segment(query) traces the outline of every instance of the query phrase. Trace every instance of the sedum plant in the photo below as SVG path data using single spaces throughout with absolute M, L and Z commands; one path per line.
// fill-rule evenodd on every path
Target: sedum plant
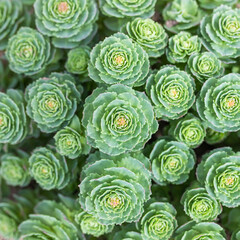
M 184 63 L 188 61 L 189 56 L 195 53 L 199 53 L 201 49 L 202 46 L 200 38 L 196 35 L 191 35 L 191 33 L 183 31 L 181 31 L 181 32 L 173 36 L 169 39 L 169 45 L 167 49 L 166 54 L 168 61 L 172 63 Z
M 198 0 L 200 7 L 206 9 L 214 9 L 221 5 L 230 5 L 230 6 L 234 5 L 237 1 L 238 0 Z
M 137 224 L 138 229 L 141 231 L 142 238 L 145 240 L 156 240 L 160 239 L 162 240 L 166 240 L 170 239 L 174 232 L 174 231 L 177 227 L 177 222 L 176 217 L 175 219 L 177 213 L 175 209 L 170 203 L 164 202 L 156 202 L 150 201 L 145 208 L 144 212 L 141 218 Z
M 176 140 L 184 143 L 191 148 L 196 148 L 200 146 L 203 142 L 206 135 L 206 132 L 205 127 L 202 122 L 199 118 L 194 116 L 193 114 L 189 113 L 184 117 L 177 121 L 173 121 L 170 123 L 169 134 L 171 136 L 176 139 Z
M 1 157 L 0 175 L 1 175 L 8 185 L 13 186 L 18 186 L 23 187 L 27 186 L 30 182 L 31 178 L 30 174 L 28 170 L 29 166 L 28 160 L 29 156 L 26 152 L 19 150 L 18 149 L 16 154 L 10 153 L 3 154 Z
M 7 199 L 3 199 L 0 203 L 0 235 L 1 239 L 12 240 L 19 240 L 20 235 L 18 227 L 22 221 L 26 220 L 27 219 L 29 214 L 33 212 L 33 208 L 36 203 L 36 197 L 34 193 L 28 190 L 24 190 L 26 191 L 21 191 L 18 195 L 14 195 L 13 200 Z
M 46 67 L 53 61 L 56 54 L 55 49 L 51 47 L 50 43 L 48 38 L 46 38 L 40 33 L 36 30 L 26 27 L 22 27 L 17 33 L 9 39 L 7 47 L 6 54 L 9 64 L 10 69 L 16 73 L 20 74 L 24 74 L 28 76 L 32 76 L 38 74 L 44 74 Z
M 240 192 L 239 188 L 240 184 L 240 156 L 239 152 L 235 153 L 228 147 L 215 149 L 204 155 L 202 160 L 197 169 L 197 177 L 201 184 L 204 184 L 207 191 L 209 195 L 216 198 L 223 206 L 230 207 L 236 207 L 240 205 Z
M 71 210 L 67 206 L 62 203 L 51 200 L 43 200 L 36 205 L 34 209 L 34 214 L 30 214 L 28 219 L 24 221 L 20 224 L 19 228 L 21 235 L 21 240 L 42 239 L 60 239 L 64 240 L 71 239 L 81 239 L 77 228 L 72 219 Z
M 57 150 L 62 156 L 65 156 L 71 159 L 74 159 L 78 157 L 82 154 L 88 154 L 91 148 L 87 143 L 85 134 L 85 130 L 82 128 L 81 123 L 79 117 L 75 115 L 68 126 L 58 131 L 54 137 Z
M 165 28 L 170 31 L 174 33 L 176 33 L 185 30 L 190 30 L 198 25 L 199 25 L 200 22 L 205 13 L 200 9 L 196 0 L 173 0 L 173 1 L 167 4 L 163 11 L 163 17 L 165 21 Z
M 91 214 L 90 214 L 85 211 L 80 211 L 79 213 L 75 215 L 75 220 L 79 225 L 83 234 L 91 235 L 97 238 L 112 231 L 114 227 L 114 225 L 105 225 L 98 222 L 98 219 Z
M 115 31 L 119 30 L 121 26 L 121 24 L 125 23 L 128 21 L 137 17 L 148 18 L 153 16 L 154 15 L 154 11 L 155 5 L 157 0 L 131 0 L 133 1 L 125 0 L 99 0 L 99 3 L 100 9 L 103 15 L 104 15 L 108 18 L 106 19 L 105 20 L 105 24 L 110 30 Z
M 98 88 L 93 91 L 92 95 L 88 96 L 85 101 L 83 113 L 82 123 L 86 130 L 88 144 L 95 148 L 97 148 L 104 153 L 115 156 L 130 151 L 137 151 L 142 149 L 147 141 L 151 138 L 152 134 L 156 132 L 158 127 L 158 123 L 155 119 L 153 109 L 150 102 L 144 93 L 136 91 L 126 86 L 120 84 L 116 84 L 107 88 Z
M 78 46 L 81 44 L 88 44 L 92 39 L 96 33 L 97 27 L 95 23 L 98 17 L 98 12 L 97 5 L 95 0 L 54 0 L 50 1 L 46 0 L 35 0 L 34 7 L 36 18 L 35 20 L 37 28 L 42 34 L 52 37 L 52 42 L 55 47 L 60 48 L 65 48 L 70 49 Z
M 200 28 L 202 36 L 203 43 L 206 49 L 212 52 L 219 58 L 225 61 L 232 61 L 236 58 L 240 56 L 240 10 L 236 8 L 233 9 L 225 5 L 222 5 L 214 10 L 212 14 L 204 17 L 201 23 L 201 27 Z
M 21 90 L 8 89 L 6 93 L 1 92 L 0 95 L 0 143 L 16 144 L 22 142 L 26 136 L 28 132 L 28 120 L 25 111 L 25 104 L 23 94 Z
M 126 25 L 121 28 L 121 31 L 126 34 L 140 45 L 141 45 L 144 50 L 148 53 L 149 57 L 153 58 L 157 58 L 163 55 L 168 42 L 168 36 L 162 25 L 157 22 L 156 22 L 151 19 L 136 18 L 132 21 L 128 22 Z
M 205 188 L 198 187 L 200 188 L 189 189 L 191 190 L 186 190 L 182 197 L 181 202 L 181 203 L 184 207 L 184 210 L 187 215 L 192 218 L 195 222 L 210 221 L 214 221 L 222 211 L 221 205 L 219 203 L 215 198 L 208 194 Z
M 129 225 L 124 225 L 121 230 L 115 232 L 109 239 L 110 240 L 126 240 L 130 239 L 139 240 L 143 240 L 143 239 L 140 232 L 138 232 L 135 226 L 135 224 L 127 224 Z
M 205 52 L 201 53 L 198 53 L 192 54 L 188 60 L 188 70 L 196 79 L 202 83 L 204 83 L 207 79 L 212 78 L 218 78 L 222 76 L 224 72 L 224 68 L 222 63 L 221 62 L 213 53 L 209 52 Z
M 98 222 L 105 225 L 120 224 L 124 222 L 130 222 L 137 221 L 140 217 L 143 211 L 143 204 L 150 198 L 151 176 L 149 169 L 150 165 L 149 161 L 142 153 L 128 154 L 124 154 L 114 157 L 98 152 L 90 155 L 86 165 L 83 169 L 81 175 L 81 179 L 79 199 L 82 208 L 90 214 L 97 218 Z
M 199 115 L 206 125 L 216 131 L 221 132 L 234 132 L 240 130 L 240 103 L 240 91 L 239 87 L 240 79 L 240 75 L 232 73 L 224 76 L 220 78 L 212 78 L 207 80 L 202 87 L 198 98 L 196 103 L 197 109 Z
M 71 171 L 75 168 L 76 162 L 72 161 L 66 162 L 66 159 L 61 155 L 56 152 L 54 148 L 50 147 L 44 147 L 36 148 L 33 152 L 29 159 L 29 166 L 30 172 L 32 176 L 35 180 L 41 187 L 46 190 L 58 189 L 62 189 L 68 185 L 71 179 Z
M 11 0 L 13 1 L 5 0 L 1 0 L 0 5 L 0 12 L 2 13 L 0 19 L 0 50 L 5 50 L 7 45 L 8 39 L 16 32 L 19 27 L 24 21 L 24 11 L 22 2 L 18 0 Z
M 195 88 L 195 84 L 193 80 L 190 75 L 185 72 L 174 66 L 170 66 L 166 65 L 161 68 L 158 72 L 151 74 L 147 80 L 146 85 L 146 92 L 153 104 L 155 112 L 157 117 L 166 120 L 177 119 L 186 114 L 193 104 L 195 100 L 195 96 L 194 94 Z
M 81 75 L 87 73 L 88 61 L 89 63 L 90 57 L 90 48 L 87 46 L 83 46 L 76 48 L 72 49 L 68 52 L 68 56 L 67 61 L 65 66 L 66 70 L 70 73 L 77 74 Z
M 215 223 L 211 222 L 206 222 L 196 223 L 192 221 L 193 222 L 189 222 L 182 226 L 178 229 L 177 230 L 175 234 L 175 240 L 190 240 L 188 239 L 195 240 L 205 239 L 208 240 L 224 240 L 226 239 L 226 235 L 223 228 L 219 225 Z
M 77 88 L 75 84 L 75 80 L 72 76 L 68 74 L 56 73 L 52 73 L 49 77 L 45 78 L 41 78 L 28 85 L 26 89 L 25 96 L 27 103 L 27 113 L 31 119 L 32 119 L 36 122 L 38 127 L 42 131 L 48 133 L 54 132 L 58 130 L 67 125 L 74 115 L 77 109 L 77 106 L 80 101 L 81 94 Z
M 162 139 L 155 143 L 153 148 L 150 154 L 150 159 L 152 163 L 152 169 L 153 177 L 154 181 L 161 185 L 174 184 L 181 184 L 187 181 L 190 172 L 193 168 L 195 164 L 195 156 L 194 151 L 189 148 L 186 144 L 174 141 L 170 141 Z
M 90 54 L 90 60 L 88 70 L 89 75 L 95 82 L 110 85 L 119 83 L 130 86 L 139 86 L 144 84 L 147 75 L 149 71 L 149 62 L 147 53 L 143 49 L 138 43 L 136 43 L 126 35 L 122 33 L 117 33 L 98 43 L 92 50 Z
M 211 145 L 217 144 L 223 142 L 229 135 L 229 133 L 227 132 L 223 132 L 225 133 L 214 131 L 213 129 L 209 128 L 208 129 L 207 127 L 206 132 L 205 142 Z

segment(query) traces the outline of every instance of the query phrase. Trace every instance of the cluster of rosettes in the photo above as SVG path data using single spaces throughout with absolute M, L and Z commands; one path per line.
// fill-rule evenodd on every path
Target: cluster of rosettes
M 0 0 L 0 240 L 184 240 L 240 240 L 240 143 L 240 2 L 236 0 Z

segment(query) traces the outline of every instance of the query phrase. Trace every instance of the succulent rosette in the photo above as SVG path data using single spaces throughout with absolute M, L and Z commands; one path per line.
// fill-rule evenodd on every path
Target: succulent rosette
M 155 143 L 153 148 L 150 154 L 150 159 L 152 163 L 152 169 L 153 177 L 154 181 L 161 185 L 166 185 L 170 183 L 175 184 L 181 184 L 187 181 L 190 172 L 193 168 L 195 164 L 195 155 L 193 150 L 189 148 L 186 144 L 174 141 L 170 141 L 162 139 Z
M 24 20 L 23 11 L 23 5 L 21 1 L 17 0 L 11 0 L 13 1 L 5 0 L 1 0 L 0 5 L 0 12 L 2 13 L 0 19 L 0 50 L 4 50 L 6 48 L 9 37 L 11 37 L 16 32 L 18 28 Z
M 177 230 L 175 233 L 175 240 L 203 240 L 201 239 L 208 240 L 226 240 L 226 235 L 223 228 L 219 225 L 215 223 L 211 222 L 204 222 L 196 223 L 192 221 L 193 222 L 188 222 L 187 224 L 183 225 L 179 228 Z
M 206 9 L 214 9 L 221 5 L 230 5 L 230 6 L 234 5 L 237 1 L 238 0 L 198 0 L 200 7 Z
M 78 235 L 78 230 L 74 223 L 69 215 L 70 210 L 63 204 L 55 201 L 45 200 L 39 202 L 34 209 L 34 214 L 30 214 L 28 219 L 24 221 L 20 224 L 19 228 L 21 235 L 21 240 L 44 239 L 59 239 L 63 240 L 72 239 L 81 239 Z
M 170 123 L 169 134 L 170 135 L 178 141 L 183 142 L 188 146 L 192 148 L 196 148 L 202 144 L 206 135 L 206 131 L 202 121 L 197 117 L 196 117 L 192 114 L 189 113 L 184 117 L 177 121 L 173 121 Z
M 82 128 L 81 123 L 79 118 L 75 115 L 69 125 L 58 131 L 54 137 L 56 144 L 57 151 L 63 156 L 67 156 L 68 158 L 73 159 L 78 157 L 82 154 L 88 154 L 91 148 L 87 143 L 85 134 L 85 130 Z
M 130 151 L 137 151 L 143 148 L 145 144 L 158 129 L 158 124 L 154 116 L 153 108 L 150 102 L 144 93 L 136 91 L 129 87 L 120 84 L 116 84 L 105 89 L 103 88 L 96 88 L 93 92 L 85 101 L 83 113 L 82 124 L 86 129 L 87 141 L 92 147 L 97 148 L 101 151 L 110 155 L 118 155 Z
M 18 227 L 20 223 L 28 218 L 28 214 L 32 213 L 34 205 L 35 203 L 36 205 L 36 199 L 35 201 L 36 196 L 30 191 L 26 190 L 19 193 L 19 195 L 14 195 L 14 201 L 9 199 L 1 199 L 0 206 L 0 238 L 5 240 L 19 240 L 20 234 L 18 228 Z
M 67 61 L 65 67 L 69 73 L 78 74 L 82 74 L 87 73 L 87 71 L 88 63 L 90 59 L 90 48 L 87 46 L 83 46 L 76 48 L 72 49 L 68 52 L 68 56 Z
M 176 33 L 185 30 L 190 30 L 198 25 L 204 15 L 204 11 L 200 9 L 196 0 L 174 0 L 169 3 L 166 6 L 163 11 L 163 17 L 165 21 L 165 28 L 170 31 Z
M 173 119 L 177 119 L 186 114 L 191 107 L 195 101 L 195 97 L 194 93 L 195 89 L 195 85 L 194 81 L 190 75 L 185 72 L 174 66 L 163 66 L 157 73 L 153 73 L 147 80 L 146 87 L 146 92 L 153 104 L 155 112 L 157 117 L 166 120 Z
M 27 186 L 30 182 L 31 178 L 30 174 L 28 170 L 29 165 L 28 162 L 29 155 L 26 153 L 18 149 L 17 154 L 9 153 L 3 154 L 0 161 L 1 163 L 0 170 L 0 174 L 7 184 L 13 186 L 19 186 L 23 187 Z
M 188 60 L 188 69 L 196 79 L 202 83 L 206 80 L 213 77 L 217 78 L 222 76 L 224 72 L 224 68 L 220 60 L 213 53 L 209 52 L 204 52 L 202 53 L 198 53 L 192 54 Z
M 220 143 L 226 139 L 229 135 L 229 133 L 227 132 L 223 132 L 225 133 L 214 131 L 213 129 L 209 128 L 208 129 L 207 127 L 206 132 L 205 142 L 211 145 Z
M 205 16 L 201 22 L 200 28 L 202 36 L 203 44 L 207 49 L 215 54 L 219 58 L 225 61 L 232 61 L 236 58 L 240 56 L 240 9 L 233 9 L 226 5 L 222 5 L 214 10 L 212 14 Z
M 168 36 L 162 25 L 157 22 L 156 22 L 151 19 L 136 18 L 132 21 L 128 22 L 125 26 L 122 27 L 121 31 L 126 34 L 135 41 L 148 53 L 149 57 L 156 58 L 157 58 L 163 55 L 168 42 Z
M 81 212 L 75 215 L 75 220 L 79 225 L 83 234 L 91 235 L 95 237 L 99 237 L 112 231 L 114 227 L 114 225 L 105 225 L 98 222 L 97 218 L 90 214 L 84 211 L 81 211 Z
M 212 221 L 216 220 L 217 217 L 222 211 L 221 205 L 219 203 L 215 198 L 208 194 L 208 192 L 204 189 L 206 188 L 193 188 L 195 189 L 186 190 L 182 197 L 181 202 L 181 203 L 184 207 L 184 209 L 185 213 L 189 216 L 196 222 L 208 221 Z
M 128 239 L 135 240 L 143 240 L 143 239 L 140 232 L 137 230 L 135 224 L 127 224 L 129 225 L 124 225 L 121 230 L 115 232 L 109 239 L 110 240 L 130 240 Z
M 162 240 L 166 240 L 170 239 L 174 232 L 177 227 L 177 223 L 176 216 L 177 213 L 175 209 L 170 203 L 164 202 L 152 202 L 146 206 L 143 214 L 141 218 L 137 224 L 138 229 L 141 231 L 142 238 L 145 240 L 156 240 L 160 239 Z
M 135 42 L 130 38 L 126 35 L 122 33 L 117 33 L 98 43 L 92 50 L 90 54 L 90 60 L 88 68 L 88 71 L 90 78 L 99 83 L 102 83 L 110 85 L 114 84 L 119 83 L 130 86 L 139 86 L 144 84 L 146 78 L 149 71 L 149 62 L 148 55 L 139 44 Z
M 155 5 L 157 0 L 121 0 L 122 1 L 116 0 L 99 0 L 100 9 L 103 15 L 107 16 L 108 17 L 105 21 L 105 25 L 110 29 L 113 31 L 118 31 L 121 26 L 121 24 L 125 23 L 128 21 L 137 17 L 148 18 L 153 16 L 154 15 L 154 11 Z
M 114 157 L 98 152 L 95 153 L 90 155 L 86 165 L 83 169 L 81 175 L 81 180 L 79 198 L 80 203 L 83 209 L 97 218 L 98 222 L 105 225 L 120 224 L 124 222 L 132 222 L 139 219 L 143 211 L 143 205 L 150 198 L 151 177 L 149 160 L 142 153 L 128 154 L 124 154 Z
M 216 131 L 223 132 L 234 132 L 240 130 L 240 75 L 232 73 L 217 79 L 213 78 L 207 80 L 202 87 L 198 98 L 196 102 L 197 110 L 201 118 L 206 124 L 209 127 Z
M 30 172 L 32 176 L 35 180 L 43 189 L 47 190 L 58 189 L 62 189 L 68 185 L 72 175 L 71 171 L 76 167 L 76 162 L 72 161 L 66 162 L 66 159 L 61 155 L 56 152 L 55 149 L 49 146 L 48 148 L 44 147 L 36 148 L 33 152 L 29 159 L 29 166 Z
M 97 28 L 96 21 L 98 17 L 98 12 L 97 5 L 95 0 L 36 0 L 34 4 L 34 8 L 36 17 L 36 23 L 37 29 L 43 34 L 52 37 L 52 42 L 55 47 L 60 48 L 68 48 L 68 49 L 76 47 L 82 44 L 86 44 L 90 42 L 94 36 L 96 32 Z
M 53 73 L 47 78 L 41 78 L 36 81 L 30 84 L 26 89 L 25 96 L 27 103 L 27 114 L 35 121 L 42 132 L 48 132 L 46 133 L 54 132 L 58 130 L 67 125 L 74 115 L 76 111 L 78 103 L 80 102 L 81 93 L 76 87 L 74 78 L 70 74 Z
M 240 205 L 240 153 L 235 153 L 228 147 L 223 148 L 215 149 L 209 153 L 204 155 L 202 160 L 197 169 L 197 176 L 199 181 L 204 184 L 206 189 L 210 196 L 215 197 L 223 206 L 230 207 L 236 207 Z
M 191 35 L 191 33 L 182 31 L 181 32 L 173 36 L 169 39 L 169 45 L 167 49 L 166 54 L 168 61 L 172 63 L 184 63 L 188 61 L 189 56 L 195 53 L 199 53 L 201 49 L 202 46 L 200 38 L 196 35 Z
M 39 74 L 43 74 L 46 68 L 53 60 L 56 52 L 54 48 L 51 47 L 49 39 L 45 37 L 40 33 L 36 30 L 31 28 L 26 27 L 22 27 L 17 33 L 9 39 L 7 47 L 6 54 L 9 64 L 10 69 L 16 73 L 20 74 L 24 74 L 28 76 Z
M 20 90 L 8 89 L 6 93 L 0 93 L 0 143 L 4 143 L 15 144 L 19 143 L 24 140 L 28 132 L 28 124 L 27 117 L 25 111 L 25 104 L 23 94 Z

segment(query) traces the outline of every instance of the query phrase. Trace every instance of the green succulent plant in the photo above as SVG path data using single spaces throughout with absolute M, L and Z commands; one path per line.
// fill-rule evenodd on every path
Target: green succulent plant
M 227 132 L 223 132 L 225 133 L 214 131 L 213 129 L 209 128 L 208 129 L 207 127 L 206 132 L 205 142 L 211 145 L 220 143 L 226 139 L 229 135 L 229 133 Z
M 71 159 L 77 158 L 78 157 L 82 154 L 88 154 L 91 148 L 87 143 L 85 134 L 85 130 L 82 128 L 80 120 L 77 115 L 75 115 L 68 126 L 58 131 L 54 137 L 57 150 L 62 156 L 66 156 Z
M 200 240 L 204 239 L 209 240 L 224 240 L 226 239 L 226 235 L 223 228 L 219 225 L 215 223 L 211 222 L 206 222 L 196 223 L 192 221 L 193 222 L 189 222 L 186 224 L 177 229 L 175 233 L 175 240 Z
M 70 74 L 52 73 L 49 77 L 45 78 L 41 78 L 28 85 L 25 92 L 25 96 L 27 103 L 27 114 L 36 122 L 38 127 L 44 132 L 49 133 L 54 132 L 58 130 L 67 125 L 74 115 L 77 109 L 77 106 L 80 101 L 81 93 L 76 87 L 74 78 Z
M 18 0 L 11 0 L 13 1 L 5 0 L 1 0 L 0 5 L 0 12 L 2 13 L 0 19 L 0 50 L 5 50 L 9 38 L 16 32 L 19 27 L 24 21 L 24 11 L 22 2 Z
M 32 76 L 37 74 L 41 75 L 44 74 L 46 67 L 53 61 L 56 54 L 56 50 L 51 47 L 49 39 L 44 37 L 41 33 L 34 29 L 26 27 L 22 27 L 17 33 L 9 39 L 7 47 L 6 54 L 9 64 L 10 69 L 16 73 L 20 74 L 24 74 L 28 76 Z
M 199 25 L 200 22 L 205 13 L 200 9 L 196 0 L 174 0 L 167 4 L 163 11 L 163 17 L 165 21 L 165 28 L 170 31 L 176 33 L 185 30 L 190 30 L 198 25 Z
M 230 5 L 230 6 L 234 5 L 237 1 L 238 0 L 198 0 L 200 7 L 206 9 L 214 9 L 221 5 Z
M 187 181 L 190 172 L 193 168 L 195 164 L 195 155 L 193 150 L 189 148 L 186 144 L 174 141 L 170 141 L 162 139 L 155 143 L 153 149 L 150 154 L 150 159 L 152 163 L 152 169 L 153 177 L 154 181 L 161 185 L 166 185 L 170 183 L 175 184 L 181 184 Z
M 219 58 L 225 61 L 232 61 L 236 58 L 240 56 L 240 9 L 237 8 L 233 9 L 226 5 L 222 5 L 214 10 L 212 14 L 206 16 L 202 19 L 200 29 L 202 36 L 203 44 L 205 48 L 212 52 Z
M 208 193 L 204 188 L 198 187 L 200 188 L 189 189 L 191 190 L 186 190 L 182 197 L 181 202 L 181 203 L 184 207 L 184 210 L 186 214 L 190 217 L 196 222 L 208 221 L 212 221 L 216 220 L 217 217 L 222 211 L 221 205 L 219 203 L 215 198 L 208 194 Z
M 76 48 L 72 49 L 68 52 L 68 56 L 67 61 L 65 67 L 69 73 L 78 74 L 83 74 L 87 73 L 88 61 L 89 63 L 90 57 L 90 48 L 87 46 L 83 46 Z
M 29 166 L 28 161 L 29 155 L 25 152 L 18 150 L 16 154 L 10 153 L 3 154 L 1 157 L 0 175 L 1 175 L 8 185 L 25 187 L 26 186 L 30 183 L 31 179 L 30 172 L 29 174 L 28 168 Z
M 18 195 L 14 195 L 14 196 L 13 200 L 7 199 L 5 199 L 1 200 L 0 205 L 0 238 L 8 240 L 19 240 L 20 234 L 18 228 L 21 222 L 27 219 L 29 214 L 33 212 L 34 205 L 36 204 L 36 197 L 34 193 L 28 190 L 24 190 L 26 191 L 21 191 Z
M 192 148 L 196 148 L 202 144 L 206 135 L 206 131 L 202 121 L 197 117 L 196 118 L 193 114 L 189 113 L 184 117 L 177 121 L 176 120 L 171 122 L 170 123 L 170 127 L 168 133 L 174 138 L 178 141 L 185 143 L 188 146 Z
M 138 240 L 143 240 L 143 239 L 140 232 L 137 230 L 135 224 L 127 224 L 129 225 L 124 225 L 121 230 L 115 232 L 109 239 L 110 240 L 127 240 L 131 239 Z
M 162 240 L 166 240 L 170 239 L 173 234 L 175 229 L 177 228 L 177 224 L 176 215 L 177 213 L 175 209 L 170 203 L 164 202 L 152 202 L 148 203 L 141 218 L 137 224 L 138 229 L 141 231 L 142 238 L 145 240 L 156 240 L 160 239 Z
M 188 70 L 196 79 L 202 83 L 206 80 L 213 77 L 218 78 L 222 76 L 224 72 L 224 68 L 222 63 L 221 62 L 213 53 L 209 52 L 204 52 L 202 53 L 198 53 L 192 54 L 188 60 Z
M 76 226 L 73 221 L 70 209 L 65 205 L 63 203 L 50 200 L 44 200 L 39 202 L 34 209 L 34 214 L 30 214 L 28 219 L 24 221 L 20 224 L 19 228 L 21 235 L 21 240 L 44 239 L 59 239 L 63 240 L 74 239 L 82 239 Z
M 34 7 L 36 18 L 35 20 L 37 28 L 42 34 L 52 37 L 52 42 L 55 47 L 60 48 L 68 48 L 66 49 L 74 48 L 82 44 L 88 44 L 92 39 L 96 33 L 97 27 L 96 23 L 95 23 L 98 18 L 98 12 L 97 5 L 95 0 L 54 0 L 50 1 L 46 0 L 35 0 Z
M 121 0 L 122 1 L 116 0 L 99 0 L 100 9 L 103 15 L 107 16 L 107 19 L 104 20 L 105 24 L 110 30 L 115 31 L 119 30 L 122 25 L 128 21 L 137 17 L 148 18 L 154 15 L 154 11 L 155 5 L 157 0 Z
M 207 80 L 202 87 L 200 91 L 199 96 L 196 102 L 196 105 L 198 113 L 201 118 L 208 127 L 216 131 L 221 132 L 234 132 L 240 130 L 240 86 L 239 88 L 240 80 L 240 75 L 232 73 L 224 76 L 220 78 L 212 78 Z
M 119 83 L 130 86 L 139 86 L 144 84 L 149 70 L 149 62 L 147 53 L 143 49 L 138 43 L 136 43 L 126 35 L 122 33 L 117 33 L 98 43 L 92 50 L 90 54 L 90 62 L 88 68 L 89 77 L 98 83 L 102 83 L 110 85 Z
M 157 22 L 156 22 L 151 19 L 136 18 L 132 21 L 128 22 L 126 25 L 121 28 L 121 31 L 126 34 L 141 46 L 148 53 L 149 57 L 156 58 L 157 58 L 163 55 L 168 42 L 168 36 L 162 25 Z
M 166 51 L 166 55 L 169 62 L 174 63 L 184 63 L 188 61 L 188 59 L 192 54 L 201 52 L 200 51 L 202 46 L 200 38 L 196 35 L 191 35 L 191 33 L 182 31 L 181 32 L 173 36 L 169 39 L 169 45 Z
M 155 119 L 153 109 L 150 102 L 144 93 L 136 91 L 129 87 L 120 84 L 116 84 L 107 88 L 98 88 L 94 90 L 92 94 L 85 100 L 82 123 L 86 130 L 88 144 L 101 151 L 110 155 L 118 155 L 130 151 L 137 151 L 143 148 L 145 144 L 157 130 L 158 124 Z
M 27 117 L 25 111 L 25 104 L 23 94 L 21 90 L 8 89 L 6 93 L 0 93 L 0 143 L 4 143 L 15 144 L 19 143 L 24 140 L 28 132 L 28 122 Z
M 71 179 L 73 170 L 76 166 L 76 162 L 72 160 L 67 162 L 65 158 L 61 155 L 56 152 L 55 149 L 49 146 L 50 147 L 40 147 L 35 149 L 29 159 L 29 165 L 30 173 L 35 180 L 43 189 L 47 190 L 58 189 L 62 189 L 68 185 Z
M 185 72 L 174 66 L 170 66 L 166 65 L 161 68 L 158 72 L 151 74 L 147 80 L 146 85 L 146 92 L 153 104 L 155 112 L 157 117 L 166 120 L 177 119 L 186 114 L 191 107 L 195 101 L 195 97 L 194 93 L 195 89 L 195 84 L 193 78 Z
M 131 154 L 125 154 L 115 157 L 108 156 L 99 152 L 90 155 L 86 165 L 83 169 L 81 174 L 81 178 L 79 198 L 80 203 L 83 209 L 97 218 L 98 222 L 105 225 L 120 224 L 124 222 L 132 222 L 139 219 L 143 211 L 143 205 L 150 197 L 151 177 L 149 160 L 144 155 L 139 153 Z
M 95 237 L 99 237 L 112 231 L 114 227 L 114 225 L 105 225 L 98 222 L 98 219 L 91 214 L 88 213 L 84 211 L 82 211 L 75 215 L 75 220 L 79 225 L 83 234 L 91 235 Z
M 240 156 L 239 152 L 235 153 L 228 147 L 215 149 L 204 155 L 201 162 L 198 166 L 197 171 L 197 177 L 200 183 L 204 184 L 207 191 L 209 195 L 216 198 L 223 206 L 232 207 L 236 207 L 240 205 L 240 160 Z

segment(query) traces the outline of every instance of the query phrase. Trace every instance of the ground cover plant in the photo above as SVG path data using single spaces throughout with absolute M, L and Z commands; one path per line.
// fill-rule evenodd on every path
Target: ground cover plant
M 240 240 L 240 0 L 0 0 L 0 239 L 5 240 L 225 240 Z

